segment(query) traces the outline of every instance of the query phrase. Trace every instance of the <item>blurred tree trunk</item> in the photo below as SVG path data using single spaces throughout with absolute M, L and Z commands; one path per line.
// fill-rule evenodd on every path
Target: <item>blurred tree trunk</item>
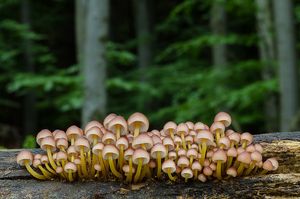
M 76 37 L 77 55 L 77 61 L 80 66 L 82 66 L 82 61 L 84 49 L 85 29 L 86 12 L 87 0 L 76 0 L 75 11 L 75 17 L 76 23 L 75 21 Z
M 295 116 L 298 109 L 298 74 L 296 62 L 296 43 L 293 16 L 293 6 L 291 0 L 276 0 L 278 1 L 273 1 L 274 5 L 275 20 L 277 37 L 277 48 L 279 67 L 280 90 L 281 120 L 280 124 L 281 126 L 281 131 L 286 131 L 290 129 L 291 123 Z
M 142 74 L 144 73 L 145 69 L 151 65 L 153 56 L 152 47 L 151 40 L 150 42 L 151 32 L 151 1 L 149 0 L 136 0 L 134 1 L 135 7 L 135 13 L 136 33 L 138 41 L 138 66 L 141 70 Z M 144 76 L 142 80 L 146 80 L 144 78 Z
M 261 62 L 263 63 L 262 78 L 267 81 L 275 77 L 276 76 L 275 71 L 276 67 L 275 66 L 275 45 L 273 29 L 271 2 L 270 0 L 256 0 L 257 8 L 256 19 L 257 17 L 257 24 L 259 39 L 259 50 Z M 266 127 L 267 131 L 271 131 L 279 128 L 277 124 L 278 122 L 277 112 L 278 112 L 276 104 L 276 96 L 272 93 L 267 93 L 267 98 L 265 102 L 265 115 Z
M 83 56 L 83 71 L 82 69 L 84 80 L 84 99 L 82 111 L 82 125 L 86 124 L 89 120 L 102 118 L 106 112 L 106 96 L 106 71 L 107 63 L 105 55 L 106 51 L 106 47 L 108 32 L 109 4 L 109 0 L 87 0 L 85 27 L 84 49 Z
M 226 17 L 225 4 L 225 0 L 213 0 L 213 3 L 211 9 L 210 23 L 212 32 L 213 35 L 217 37 L 224 37 L 226 34 Z M 212 49 L 213 65 L 217 68 L 222 68 L 226 66 L 227 64 L 226 45 L 221 43 L 217 43 L 213 44 Z
M 33 133 L 36 129 L 37 121 L 37 111 L 35 106 L 36 104 L 36 96 L 34 92 L 35 91 L 29 91 L 25 96 L 23 101 L 24 105 L 23 116 L 23 121 L 24 133 L 27 134 Z M 25 66 L 25 72 L 32 73 L 34 73 L 34 58 L 32 50 L 32 41 L 28 38 L 24 38 L 23 41 L 23 54 Z M 30 11 L 30 0 L 22 0 L 21 3 L 21 20 L 23 24 L 27 26 L 30 31 L 31 26 Z

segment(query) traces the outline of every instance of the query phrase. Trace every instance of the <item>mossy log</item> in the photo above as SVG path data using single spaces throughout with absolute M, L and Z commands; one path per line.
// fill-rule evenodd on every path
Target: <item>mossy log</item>
M 32 178 L 25 169 L 17 165 L 15 159 L 19 150 L 0 150 L 0 198 L 71 198 L 300 198 L 300 132 L 289 132 L 287 133 L 275 133 L 256 135 L 255 142 L 260 142 L 264 148 L 264 159 L 270 157 L 276 157 L 279 162 L 279 167 L 276 172 L 260 175 L 242 177 L 224 181 L 211 181 L 204 183 L 199 182 L 179 183 L 172 183 L 168 181 L 163 181 L 149 180 L 144 183 L 130 186 L 117 181 L 100 182 L 96 181 L 80 182 L 70 183 L 55 181 L 39 181 Z

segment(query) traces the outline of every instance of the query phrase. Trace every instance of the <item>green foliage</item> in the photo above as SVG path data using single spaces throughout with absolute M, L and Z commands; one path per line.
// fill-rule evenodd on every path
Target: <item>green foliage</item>
M 35 136 L 31 135 L 27 135 L 25 138 L 24 143 L 23 141 L 22 148 L 24 148 L 31 149 L 36 147 L 36 141 Z

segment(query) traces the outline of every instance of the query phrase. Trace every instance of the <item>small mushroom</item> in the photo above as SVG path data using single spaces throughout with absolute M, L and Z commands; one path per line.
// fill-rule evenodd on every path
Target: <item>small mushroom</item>
M 180 137 L 182 141 L 182 146 L 184 150 L 187 150 L 185 139 L 185 136 L 187 136 L 189 132 L 188 126 L 184 123 L 180 123 L 177 127 L 176 132 L 179 137 L 180 135 Z
M 143 165 L 148 164 L 150 160 L 150 156 L 148 152 L 146 150 L 142 149 L 136 149 L 133 154 L 133 163 L 137 165 L 137 169 L 134 179 L 134 183 L 138 182 L 138 180 L 139 180 L 142 168 Z
M 76 173 L 77 169 L 76 165 L 74 163 L 70 162 L 69 162 L 64 166 L 64 170 L 68 175 L 68 179 L 71 183 L 74 179 L 73 176 L 73 173 Z
M 170 160 L 165 160 L 162 165 L 162 168 L 163 172 L 167 173 L 169 178 L 171 181 L 175 181 L 176 179 L 176 177 L 172 176 L 172 173 L 176 172 L 176 166 L 174 162 L 175 161 L 168 159 Z
M 70 126 L 66 131 L 66 134 L 68 138 L 68 139 L 71 143 L 71 145 L 74 145 L 76 139 L 82 136 L 83 134 L 82 130 L 78 127 L 74 125 Z
M 153 146 L 151 150 L 151 157 L 157 160 L 157 177 L 160 178 L 161 176 L 161 159 L 166 157 L 167 155 L 167 151 L 165 147 L 163 147 L 165 146 L 161 144 L 157 144 Z
M 138 136 L 140 132 L 147 132 L 147 131 L 149 127 L 149 122 L 147 118 L 144 114 L 137 112 L 135 113 L 134 113 L 129 117 L 127 122 L 128 124 L 129 130 L 134 133 L 134 137 L 136 137 Z
M 217 113 L 214 119 L 214 122 L 219 122 L 223 123 L 225 127 L 229 127 L 231 125 L 231 121 L 232 121 L 231 117 L 228 113 L 224 112 L 221 112 Z
M 214 153 L 212 157 L 212 161 L 217 163 L 217 169 L 216 174 L 218 179 L 221 180 L 222 178 L 222 164 L 226 162 L 227 160 L 227 156 L 225 152 L 223 151 L 225 150 L 220 149 L 218 150 Z
M 186 168 L 181 171 L 181 175 L 185 180 L 185 182 L 189 181 L 187 180 L 193 177 L 193 173 L 191 169 L 190 168 Z
M 126 120 L 121 116 L 117 116 L 115 117 L 110 121 L 108 125 L 108 129 L 116 134 L 116 138 L 118 139 L 122 136 L 120 135 L 126 135 L 128 133 L 128 129 Z
M 163 129 L 166 135 L 171 137 L 172 140 L 174 140 L 174 135 L 176 131 L 177 125 L 175 122 L 171 121 L 170 121 L 165 124 Z
M 110 169 L 115 176 L 119 178 L 122 178 L 122 174 L 117 171 L 113 160 L 117 159 L 119 156 L 119 152 L 117 148 L 113 145 L 105 145 L 102 152 L 103 158 L 109 162 Z

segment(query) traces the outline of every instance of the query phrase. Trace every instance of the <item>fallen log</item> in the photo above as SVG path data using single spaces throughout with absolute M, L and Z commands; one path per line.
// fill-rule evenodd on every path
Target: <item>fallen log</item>
M 275 133 L 255 135 L 255 142 L 261 143 L 264 149 L 263 155 L 265 159 L 269 157 L 277 157 L 280 166 L 276 172 L 260 175 L 242 177 L 229 180 L 217 181 L 211 181 L 204 183 L 199 182 L 179 183 L 172 183 L 168 181 L 164 181 L 148 180 L 147 182 L 135 185 L 127 185 L 117 181 L 102 182 L 94 181 L 69 183 L 56 181 L 39 181 L 32 178 L 25 169 L 16 164 L 15 157 L 20 150 L 0 150 L 0 198 L 176 198 L 258 198 L 300 198 L 300 132 L 290 132 L 286 133 Z

